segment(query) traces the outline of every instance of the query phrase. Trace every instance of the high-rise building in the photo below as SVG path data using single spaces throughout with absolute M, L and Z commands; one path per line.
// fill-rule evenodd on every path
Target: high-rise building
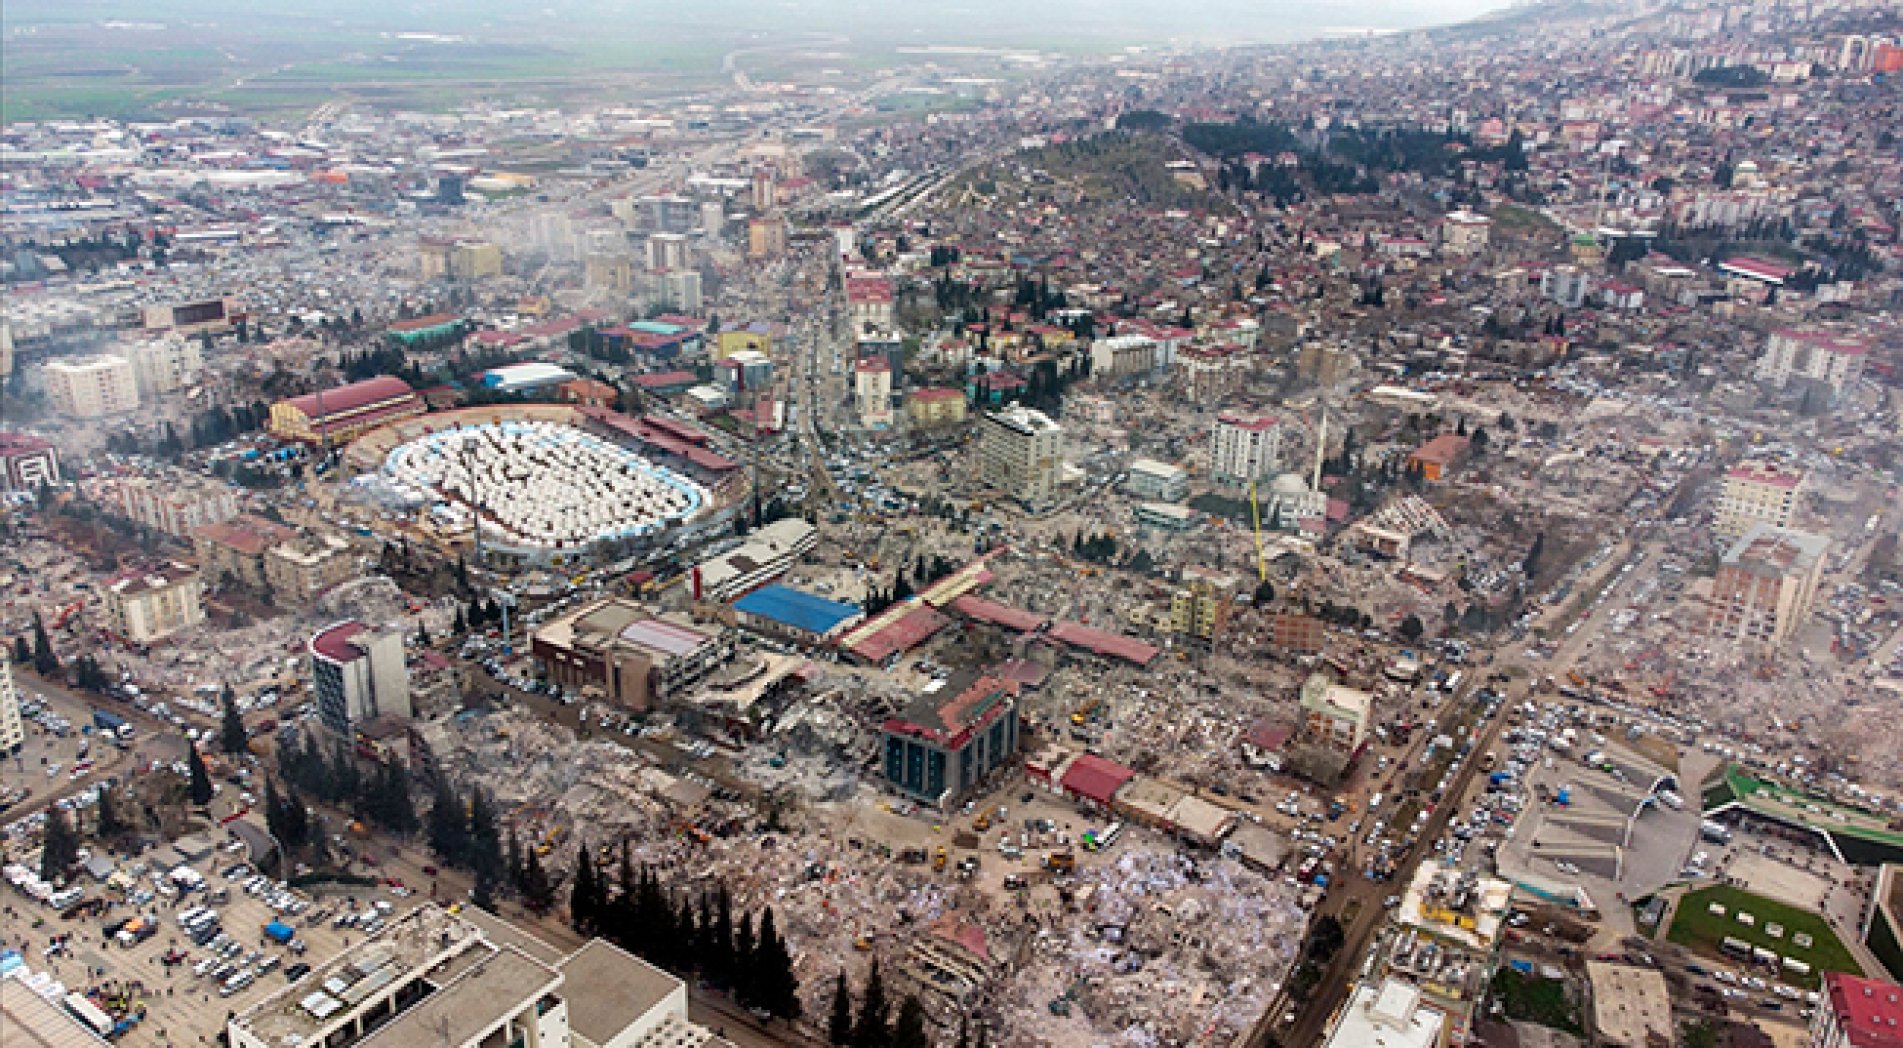
M 116 503 L 116 508 L 129 520 L 180 539 L 189 539 L 198 528 L 229 521 L 240 514 L 240 506 L 236 491 L 224 482 L 184 475 L 162 477 L 124 477 L 107 480 L 93 492 L 102 502 Z
M 879 357 L 868 357 L 857 360 L 854 370 L 854 386 L 855 406 L 862 426 L 869 429 L 885 429 L 891 426 L 894 416 L 892 404 L 892 374 L 886 359 Z
M 125 355 L 133 369 L 135 384 L 141 396 L 149 397 L 176 391 L 197 382 L 203 371 L 202 347 L 197 340 L 178 335 L 134 342 L 125 348 Z
M 1276 475 L 1280 465 L 1282 430 L 1278 421 L 1272 417 L 1242 415 L 1225 412 L 1219 415 L 1211 432 L 1210 475 L 1213 482 L 1223 486 L 1246 487 L 1251 481 L 1265 481 Z
M 18 693 L 12 677 L 12 664 L 10 659 L 0 659 L 0 757 L 15 755 L 22 749 L 25 737 Z
M 106 584 L 103 595 L 111 632 L 131 643 L 148 644 L 165 638 L 203 622 L 200 572 L 192 566 L 177 562 L 125 573 Z
M 659 232 L 651 235 L 645 241 L 645 256 L 647 268 L 656 271 L 688 268 L 692 262 L 692 246 L 686 234 Z
M 1829 542 L 1825 537 L 1759 523 L 1753 526 L 1725 552 L 1714 580 L 1706 627 L 1710 635 L 1733 641 L 1744 655 L 1765 656 L 1782 645 L 1803 621 L 1822 576 Z
M 139 406 L 139 395 L 133 366 L 125 357 L 111 355 L 56 359 L 42 366 L 42 375 L 48 398 L 55 410 L 71 418 L 93 418 L 129 412 Z
M 349 620 L 334 624 L 315 634 L 308 644 L 311 675 L 318 716 L 324 725 L 342 737 L 350 738 L 354 726 L 381 716 L 408 717 L 412 714 L 402 636 L 394 631 L 374 630 L 359 621 Z
M 1195 567 L 1186 567 L 1171 600 L 1170 619 L 1171 633 L 1212 645 L 1224 632 L 1235 604 L 1235 596 L 1241 588 L 1241 581 L 1235 576 Z
M 1009 765 L 1019 746 L 1017 685 L 988 675 L 960 678 L 918 699 L 898 715 L 883 721 L 882 770 L 887 783 L 913 799 L 947 810 L 994 770 Z
M 533 215 L 529 222 L 529 239 L 534 251 L 555 262 L 575 262 L 580 258 L 579 244 L 570 215 L 561 211 L 542 211 Z
M 1869 347 L 1866 341 L 1821 329 L 1786 329 L 1771 333 L 1757 369 L 1758 379 L 1781 389 L 1807 384 L 1825 394 L 1824 404 L 1840 395 L 1861 376 Z
M 448 266 L 447 275 L 453 280 L 472 281 L 500 275 L 502 271 L 502 251 L 496 244 L 486 241 L 459 241 L 450 248 L 447 262 Z
M 1048 502 L 1054 495 L 1061 479 L 1063 438 L 1062 428 L 1040 411 L 1017 404 L 999 410 L 985 413 L 979 423 L 980 476 L 983 483 L 1025 503 L 1038 504 Z
M 1773 463 L 1753 460 L 1742 463 L 1725 474 L 1714 514 L 1713 533 L 1721 543 L 1732 543 L 1758 522 L 1778 528 L 1787 528 L 1791 525 L 1798 490 L 1804 478 L 1804 473 L 1785 469 Z

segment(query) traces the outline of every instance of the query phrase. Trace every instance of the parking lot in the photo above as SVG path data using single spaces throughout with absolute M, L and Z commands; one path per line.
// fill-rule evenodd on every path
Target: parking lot
M 242 848 L 223 844 L 183 867 L 203 878 L 202 887 L 188 888 L 195 877 L 157 859 L 172 850 L 168 845 L 121 864 L 107 883 L 84 880 L 80 900 L 59 911 L 15 889 L 7 892 L 7 927 L 0 948 L 19 948 L 29 971 L 42 972 L 101 1003 L 115 1020 L 143 1014 L 115 1043 L 129 1046 L 215 1043 L 230 1013 L 240 1011 L 280 986 L 308 959 L 328 957 L 366 932 L 337 922 L 344 913 L 371 914 L 408 905 L 385 889 L 321 890 L 316 897 L 261 878 L 243 860 Z M 216 915 L 196 942 L 181 918 L 202 907 Z M 272 921 L 282 922 L 289 936 L 281 943 L 264 931 Z

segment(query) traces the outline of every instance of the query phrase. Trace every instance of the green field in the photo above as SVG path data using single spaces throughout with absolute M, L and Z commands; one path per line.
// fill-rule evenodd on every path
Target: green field
M 1669 940 L 1716 957 L 1725 956 L 1720 949 L 1721 939 L 1732 937 L 1810 964 L 1813 974 L 1803 978 L 1787 973 L 1782 981 L 1806 988 L 1817 988 L 1822 972 L 1833 971 L 1862 975 L 1860 967 L 1825 921 L 1819 915 L 1728 886 L 1712 886 L 1687 893 L 1680 901 L 1667 934 Z M 1793 940 L 1798 933 L 1808 933 L 1813 941 L 1810 948 L 1799 948 Z M 1741 911 L 1754 915 L 1757 921 L 1752 927 L 1741 923 L 1734 916 Z M 1765 930 L 1771 923 L 1783 926 L 1783 938 L 1773 938 Z M 1722 916 L 1709 912 L 1709 905 L 1714 902 L 1722 904 L 1726 911 Z
M 1502 1005 L 1509 1019 L 1533 1023 L 1582 1037 L 1585 1033 L 1576 1004 L 1569 1000 L 1564 980 L 1549 980 L 1523 974 L 1509 968 L 1502 968 L 1496 972 L 1492 982 L 1493 995 Z

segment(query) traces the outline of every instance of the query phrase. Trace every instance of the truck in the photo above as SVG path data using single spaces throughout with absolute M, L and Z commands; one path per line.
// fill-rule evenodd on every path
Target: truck
M 1684 799 L 1674 791 L 1662 790 L 1655 794 L 1662 805 L 1675 811 L 1680 811 L 1684 809 Z
M 133 730 L 132 727 L 126 720 L 106 710 L 100 709 L 95 709 L 92 714 L 93 724 L 101 731 L 120 738 L 129 738 Z
M 262 926 L 261 933 L 281 945 L 287 945 L 295 936 L 295 932 L 291 927 L 280 921 L 272 920 Z

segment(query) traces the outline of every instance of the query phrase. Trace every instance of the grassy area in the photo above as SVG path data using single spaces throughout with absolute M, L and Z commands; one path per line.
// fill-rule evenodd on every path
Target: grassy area
M 1508 1019 L 1533 1023 L 1582 1037 L 1585 1032 L 1575 1003 L 1568 998 L 1564 981 L 1542 979 L 1504 967 L 1496 973 L 1492 983 L 1493 994 L 1501 1003 Z
M 1723 938 L 1732 937 L 1807 963 L 1813 969 L 1810 977 L 1791 976 L 1784 981 L 1809 988 L 1817 987 L 1822 972 L 1835 971 L 1861 975 L 1862 969 L 1820 915 L 1728 886 L 1718 885 L 1687 893 L 1681 900 L 1667 934 L 1668 940 L 1714 956 L 1723 956 L 1720 945 Z M 1750 927 L 1735 919 L 1738 912 L 1751 913 L 1757 921 Z M 1809 948 L 1799 947 L 1794 940 L 1798 934 L 1809 934 L 1813 942 Z M 1773 938 L 1765 929 L 1772 924 L 1783 926 L 1782 938 Z M 1709 912 L 1713 902 L 1724 906 L 1724 915 Z
M 1510 204 L 1504 204 L 1495 208 L 1490 215 L 1497 227 L 1503 230 L 1533 233 L 1556 231 L 1559 227 L 1554 221 L 1536 211 Z

